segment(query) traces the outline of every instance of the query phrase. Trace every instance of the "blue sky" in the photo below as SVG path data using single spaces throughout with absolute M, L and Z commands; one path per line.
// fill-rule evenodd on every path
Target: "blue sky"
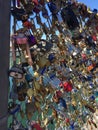
M 76 0 L 85 4 L 92 9 L 96 8 L 97 10 L 98 8 L 98 0 Z

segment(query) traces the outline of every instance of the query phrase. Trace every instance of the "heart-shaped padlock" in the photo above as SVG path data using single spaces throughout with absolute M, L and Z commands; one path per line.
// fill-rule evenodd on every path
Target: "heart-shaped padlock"
M 12 36 L 12 37 L 15 41 L 15 43 L 20 45 L 23 44 L 27 44 L 28 43 L 27 38 L 25 35 L 26 34 L 20 33 L 17 34 Z

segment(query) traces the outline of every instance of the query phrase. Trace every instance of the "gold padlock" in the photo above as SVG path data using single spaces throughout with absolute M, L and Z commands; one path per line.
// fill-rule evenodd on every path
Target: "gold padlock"
M 71 104 L 74 106 L 77 106 L 77 104 L 75 100 L 73 100 Z
M 52 115 L 56 120 L 58 117 L 58 115 L 56 110 L 54 109 L 52 109 Z
M 36 90 L 36 91 L 40 90 L 41 86 L 38 81 L 34 79 L 33 82 L 34 87 Z
M 34 77 L 37 78 L 39 77 L 39 73 L 38 72 L 34 72 Z
M 37 36 L 37 41 L 40 41 L 43 34 L 43 30 L 41 28 L 37 28 L 39 29 L 35 29 L 37 30 L 33 33 L 36 38 Z
M 38 58 L 40 59 L 37 61 L 38 66 L 42 68 L 43 67 L 51 65 L 50 64 L 49 60 L 44 56 Z
M 29 98 L 30 100 L 32 98 L 33 94 L 33 89 L 31 88 L 30 87 L 27 91 L 27 95 Z

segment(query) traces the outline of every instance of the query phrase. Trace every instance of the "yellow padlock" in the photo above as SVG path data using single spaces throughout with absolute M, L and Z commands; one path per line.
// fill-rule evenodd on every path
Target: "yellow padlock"
M 29 99 L 30 102 L 32 99 L 33 93 L 33 89 L 31 88 L 30 87 L 27 91 L 27 95 Z

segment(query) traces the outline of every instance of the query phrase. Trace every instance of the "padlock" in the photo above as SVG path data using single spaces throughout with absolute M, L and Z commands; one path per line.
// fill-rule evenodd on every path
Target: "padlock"
M 27 14 L 23 8 L 19 8 L 15 7 L 16 8 L 12 8 L 11 11 L 12 15 L 18 20 L 19 20 L 19 21 L 28 19 L 28 15 Z M 26 17 L 25 18 L 25 16 L 26 16 Z
M 26 104 L 26 115 L 28 120 L 32 120 L 31 119 L 36 109 L 35 106 L 33 102 L 29 102 L 27 103 Z
M 62 112 L 63 111 L 67 109 L 66 101 L 62 98 L 59 98 L 59 99 L 58 107 L 60 107 L 59 110 L 60 108 Z
M 19 0 L 19 2 L 23 5 L 27 4 L 28 1 L 24 0 Z
M 53 89 L 55 89 L 59 87 L 59 84 L 61 84 L 61 80 L 58 78 L 57 78 L 55 73 L 54 72 L 51 76 L 50 74 L 50 79 L 49 83 Z
M 37 6 L 36 4 L 33 10 L 36 14 L 40 14 L 39 13 L 42 9 L 42 7 L 39 3 Z
M 28 83 L 33 81 L 33 78 L 31 74 L 27 73 L 26 75 L 25 73 L 25 78 Z
M 62 31 L 63 27 L 56 21 L 54 24 L 57 28 L 60 33 L 62 34 Z M 62 24 L 63 24 L 63 23 L 62 22 Z
M 49 41 L 42 39 L 41 39 L 38 45 L 37 45 L 41 52 L 49 52 L 53 46 L 53 43 L 50 43 Z
M 32 26 L 32 22 L 31 22 L 27 20 L 21 22 L 23 22 L 23 27 L 30 29 Z
M 29 18 L 29 16 L 30 15 L 26 14 L 22 16 L 22 22 L 26 22 Z
M 38 61 L 37 62 L 38 66 L 42 68 L 43 67 L 51 65 L 50 64 L 50 63 L 47 58 L 43 56 L 44 57 L 39 57 Z
M 31 55 L 28 43 L 26 44 L 22 44 L 24 45 L 20 44 L 20 46 L 25 56 L 25 58 L 26 58 L 29 65 L 32 65 L 33 63 L 31 56 Z
M 53 63 L 53 62 L 55 59 L 55 54 L 51 53 L 51 55 L 50 53 L 48 57 L 49 61 Z
M 80 37 L 79 27 L 75 28 L 72 32 L 71 31 L 72 35 L 73 40 L 77 40 L 81 38 Z
M 16 130 L 25 130 L 25 129 L 21 123 L 22 122 L 18 122 L 20 121 L 15 117 L 14 117 L 13 122 L 12 126 L 13 124 L 13 129 Z
M 18 99 L 20 101 L 25 101 L 27 94 L 26 95 L 27 91 L 27 88 L 26 83 L 21 82 L 19 86 L 17 86 Z
M 41 89 L 41 86 L 38 81 L 34 79 L 33 81 L 33 85 L 34 87 L 37 91 Z
M 87 105 L 84 106 L 91 111 L 93 114 L 95 112 L 94 108 L 91 107 L 93 106 L 91 106 L 87 104 Z
M 40 28 L 36 29 L 36 31 L 34 32 L 34 36 L 36 36 L 38 41 L 40 41 L 43 34 L 43 30 Z
M 39 72 L 42 76 L 44 74 L 47 68 L 45 65 L 44 67 L 39 69 Z M 41 79 L 42 79 L 42 78 L 41 77 Z M 40 80 L 43 81 L 41 83 L 44 81 Z
M 35 4 L 31 1 L 32 2 L 28 1 L 26 3 L 22 3 L 26 11 L 26 13 L 30 15 L 31 13 L 32 15 L 33 8 L 34 10 Z M 23 1 L 25 0 L 21 0 Z
M 57 97 L 59 98 L 63 97 L 63 94 L 61 90 L 57 90 L 56 93 Z
M 25 113 L 21 108 L 20 113 L 20 115 L 23 120 L 25 117 Z
M 95 65 L 93 63 L 91 66 L 90 64 L 87 68 L 88 71 L 92 71 L 94 69 Z
M 46 24 L 45 22 L 43 25 L 42 23 L 42 26 L 43 30 L 46 35 L 49 34 L 49 29 Z
M 28 40 L 27 42 L 27 38 L 23 33 L 19 33 L 19 34 L 14 35 L 11 37 L 15 40 L 16 44 L 27 44 Z
M 58 116 L 57 112 L 53 107 L 52 111 L 52 115 L 56 120 L 58 117 Z
M 29 35 L 28 37 L 28 41 L 29 47 L 31 47 L 37 44 L 37 40 L 36 39 L 33 35 Z
M 36 17 L 37 24 L 42 25 L 41 18 L 39 14 L 37 14 Z
M 31 89 L 30 87 L 27 91 L 27 95 L 30 101 L 31 100 L 32 102 L 33 91 L 32 87 Z
M 22 68 L 18 65 L 16 65 L 12 66 L 12 67 L 9 71 L 8 73 L 9 75 L 10 76 L 17 79 L 22 79 L 23 77 L 24 72 L 23 72 Z
M 32 2 L 36 5 L 40 4 L 39 3 L 38 0 L 32 0 Z
M 96 45 L 93 40 L 91 36 L 87 36 L 86 40 L 86 44 L 91 47 L 95 48 L 96 46 Z
M 55 102 L 58 103 L 59 101 L 59 99 L 55 94 L 52 99 L 54 103 Z
M 13 103 L 15 102 L 9 102 L 8 106 L 8 110 L 9 114 L 14 115 L 18 112 L 20 111 L 20 105 L 18 104 Z
M 40 124 L 36 123 L 35 121 L 31 121 L 31 123 L 32 129 L 41 130 L 43 130 L 43 128 L 41 128 Z
M 41 112 L 40 103 L 37 99 L 37 97 L 34 99 L 36 100 L 35 105 L 36 108 L 39 113 Z
M 48 6 L 53 15 L 57 14 L 58 10 L 55 3 L 54 2 L 50 2 L 49 1 Z
M 24 55 L 24 54 L 21 50 L 20 55 L 20 60 L 22 67 L 22 68 L 27 67 L 29 65 L 25 56 Z M 25 69 L 23 69 L 23 70 L 24 70 Z
M 77 27 L 79 27 L 79 24 L 76 16 L 70 7 L 69 6 L 65 8 L 64 7 L 61 11 L 61 14 L 63 21 L 67 24 L 68 28 L 72 30 L 76 28 Z
M 55 35 L 51 35 L 51 42 L 56 43 L 60 42 L 59 41 L 59 37 L 58 36 L 54 34 Z
M 42 16 L 47 19 L 49 16 L 48 17 L 48 12 L 46 8 L 42 8 Z
M 64 88 L 64 91 L 68 92 L 72 91 L 72 87 L 73 88 L 71 83 L 69 82 L 65 82 L 63 83 L 61 82 L 60 86 Z

